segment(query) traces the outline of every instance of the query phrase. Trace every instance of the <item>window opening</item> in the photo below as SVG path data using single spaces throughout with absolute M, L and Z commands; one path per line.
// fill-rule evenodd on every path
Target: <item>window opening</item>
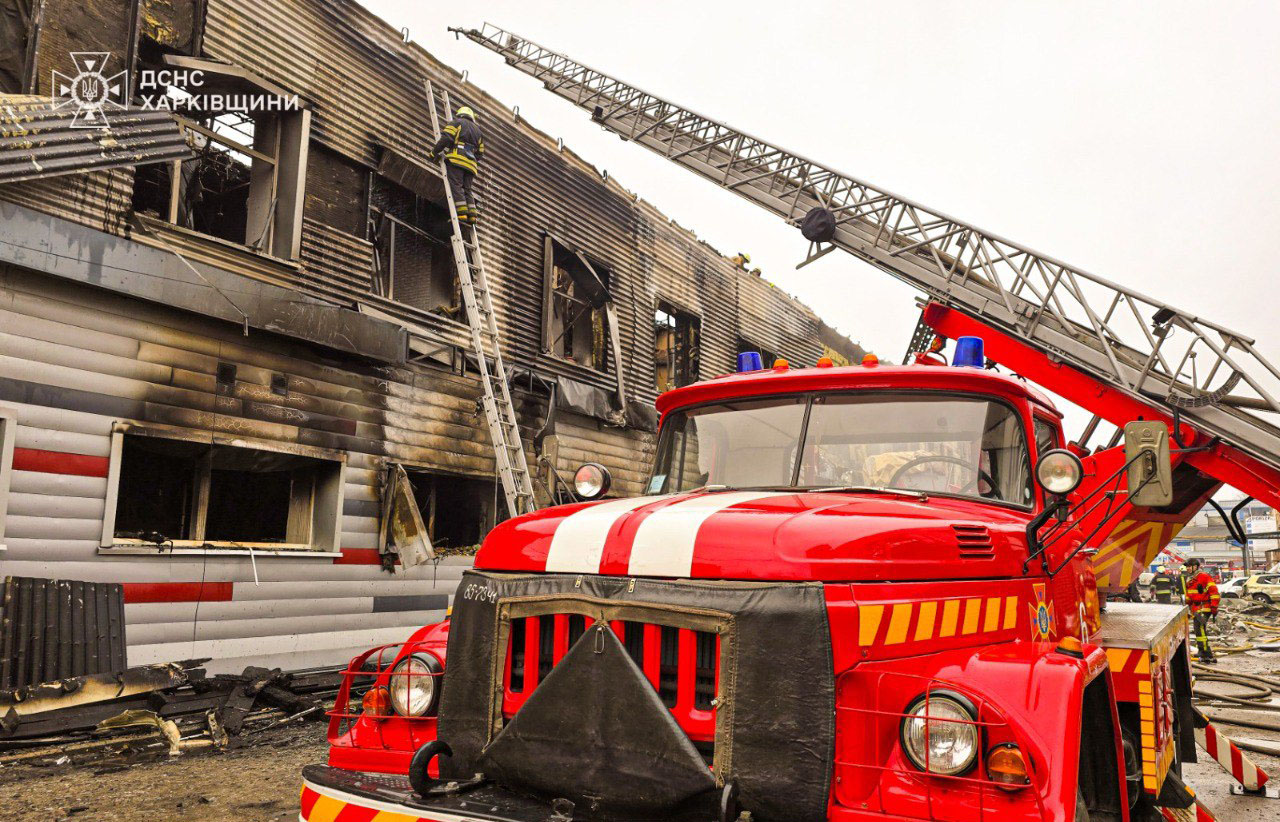
M 698 380 L 700 323 L 697 316 L 680 310 L 667 302 L 659 301 L 654 317 L 655 341 L 654 357 L 656 389 L 664 391 L 690 384 Z

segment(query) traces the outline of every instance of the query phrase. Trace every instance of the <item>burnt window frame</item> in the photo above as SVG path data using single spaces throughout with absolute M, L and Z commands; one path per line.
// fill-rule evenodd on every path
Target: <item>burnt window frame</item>
M 653 341 L 653 385 L 659 393 L 692 384 L 700 379 L 701 351 L 701 316 L 671 300 L 659 296 L 654 302 L 652 323 Z M 665 385 L 660 379 L 660 328 L 665 327 L 660 323 L 659 315 L 670 317 L 675 323 L 664 326 L 670 329 L 677 343 L 668 348 L 666 359 L 668 379 Z M 677 362 L 682 351 L 686 355 L 682 364 Z M 678 374 L 675 379 L 669 378 L 673 370 Z M 683 337 L 683 346 L 678 343 Z
M 571 261 L 575 258 L 593 272 L 607 291 L 615 276 L 613 267 L 593 256 L 582 252 L 551 234 L 545 233 L 543 245 L 543 306 L 541 326 L 541 354 L 553 360 L 600 374 L 612 374 L 610 344 L 612 331 L 605 306 L 592 308 L 586 298 L 555 288 L 554 275 L 557 250 Z M 582 321 L 582 317 L 589 314 L 592 334 L 590 362 L 585 362 L 558 352 L 557 345 L 569 338 L 569 329 L 562 324 L 556 328 L 556 302 L 557 298 L 575 305 L 574 324 Z M 571 275 L 566 281 L 572 287 L 573 281 Z
M 370 171 L 366 188 L 366 240 L 372 244 L 374 257 L 371 284 L 372 293 L 412 309 L 439 315 L 465 323 L 457 264 L 450 238 L 436 236 L 423 227 L 432 206 L 439 211 L 444 220 L 448 221 L 447 201 L 429 198 L 376 171 Z M 426 308 L 402 301 L 396 297 L 395 254 L 397 236 L 400 231 L 406 231 L 418 237 L 422 242 L 444 248 L 449 256 L 446 266 L 452 296 L 449 306 Z M 394 193 L 412 199 L 413 220 L 396 214 L 378 204 L 377 189 L 380 185 L 387 187 Z M 382 231 L 387 231 L 388 260 L 382 260 Z
M 10 488 L 14 466 L 14 458 L 16 442 L 16 431 L 18 423 L 18 410 L 11 406 L 0 404 L 0 556 L 6 551 L 5 532 Z
M 193 553 L 270 554 L 293 556 L 340 556 L 345 477 L 347 454 L 341 451 L 241 437 L 234 437 L 214 432 L 117 422 L 112 429 L 105 505 L 99 549 L 101 553 L 160 553 L 189 554 Z M 306 501 L 310 517 L 306 520 L 307 542 L 256 542 L 181 538 L 167 540 L 161 544 L 138 538 L 116 536 L 122 475 L 125 436 L 156 439 L 199 446 L 271 452 L 306 458 L 320 463 Z M 213 469 L 207 465 L 193 469 L 203 474 L 193 480 L 200 487 L 191 504 L 201 509 L 192 514 L 196 520 L 207 514 Z M 291 490 L 289 509 L 301 503 Z
M 230 111 L 211 112 L 207 122 L 198 122 L 176 111 L 172 114 L 198 156 L 139 168 L 147 170 L 135 176 L 130 195 L 136 207 L 139 198 L 137 186 L 154 174 L 160 175 L 156 184 L 168 187 L 158 198 L 164 209 L 151 219 L 197 235 L 281 260 L 296 261 L 301 257 L 302 228 L 311 128 L 311 110 L 298 97 L 235 64 L 224 66 L 202 59 L 173 54 L 174 58 L 192 60 L 200 71 L 213 72 L 224 68 L 227 76 L 238 76 L 265 95 L 298 98 L 299 108 L 246 113 Z M 249 188 L 245 203 L 245 222 L 242 239 L 197 229 L 191 218 L 193 211 L 183 216 L 184 188 L 193 178 L 183 179 L 183 166 L 198 170 L 202 151 L 207 154 L 217 151 L 247 167 Z M 166 92 L 158 88 L 136 89 L 138 95 L 163 96 Z M 252 136 L 241 130 L 245 122 L 252 122 Z M 167 67 L 180 72 L 188 69 L 180 64 Z

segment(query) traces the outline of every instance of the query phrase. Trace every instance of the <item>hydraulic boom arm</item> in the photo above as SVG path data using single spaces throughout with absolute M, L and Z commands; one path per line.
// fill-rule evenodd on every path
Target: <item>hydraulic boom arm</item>
M 1126 287 L 1075 268 L 682 107 L 488 23 L 482 30 L 453 30 L 502 55 L 508 64 L 542 81 L 547 89 L 590 112 L 593 120 L 622 137 L 636 142 L 797 225 L 805 224 L 813 258 L 838 247 L 919 288 L 933 300 L 981 321 L 1169 416 L 1174 409 L 1200 432 L 1216 436 L 1280 474 L 1280 428 L 1258 412 L 1280 412 L 1280 370 L 1255 350 L 1253 339 Z
M 921 322 L 949 338 L 972 333 L 987 339 L 987 354 L 998 363 L 1094 413 L 1083 440 L 1101 419 L 1119 426 L 1138 418 L 1164 420 L 1176 440 L 1175 505 L 1160 509 L 1140 509 L 1125 502 L 1111 528 L 1097 531 L 1095 565 L 1100 586 L 1114 590 L 1128 585 L 1222 482 L 1280 508 L 1280 428 L 1273 414 L 1280 413 L 1280 372 L 1245 335 L 1064 263 L 694 112 L 488 23 L 480 30 L 450 29 L 499 54 L 511 66 L 543 82 L 544 87 L 590 113 L 592 120 L 624 139 L 634 141 L 797 226 L 811 243 L 805 264 L 838 248 L 922 290 L 930 298 Z

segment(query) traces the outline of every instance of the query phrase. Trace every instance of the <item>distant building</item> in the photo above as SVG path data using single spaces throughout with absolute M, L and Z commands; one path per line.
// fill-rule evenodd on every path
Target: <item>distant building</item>
M 1199 558 L 1205 565 L 1232 572 L 1266 570 L 1280 560 L 1280 541 L 1273 537 L 1250 539 L 1247 546 L 1248 568 L 1246 568 L 1246 550 L 1231 538 L 1227 525 L 1222 515 L 1210 505 L 1205 505 L 1169 544 L 1170 554 Z M 1273 533 L 1280 529 L 1276 509 L 1254 500 L 1239 511 L 1239 518 L 1246 532 L 1250 534 Z M 1241 500 L 1219 500 L 1222 509 L 1230 514 Z

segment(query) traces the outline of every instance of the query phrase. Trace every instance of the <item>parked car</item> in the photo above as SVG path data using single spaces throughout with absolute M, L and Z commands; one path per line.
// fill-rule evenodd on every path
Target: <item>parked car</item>
M 1247 578 L 1244 584 L 1242 595 L 1260 601 L 1270 603 L 1280 601 L 1280 574 L 1256 574 Z
M 1244 598 L 1246 590 L 1246 584 L 1250 578 L 1240 576 L 1234 577 L 1224 582 L 1219 585 L 1219 591 L 1222 598 Z

